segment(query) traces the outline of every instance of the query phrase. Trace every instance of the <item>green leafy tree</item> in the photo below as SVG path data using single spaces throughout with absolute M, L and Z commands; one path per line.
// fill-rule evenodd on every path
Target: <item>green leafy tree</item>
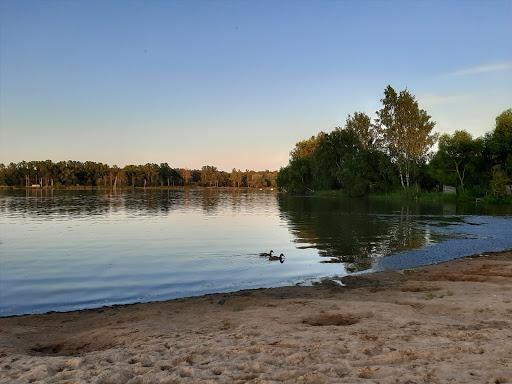
M 497 198 L 503 198 L 507 193 L 507 186 L 510 181 L 505 171 L 503 171 L 499 165 L 493 167 L 492 172 L 492 177 L 490 183 L 490 189 L 491 195 Z
M 467 132 L 462 130 L 463 131 L 457 131 L 453 134 L 444 134 L 439 137 L 439 147 L 437 155 L 440 159 L 442 164 L 449 170 L 455 172 L 461 190 L 464 191 L 464 182 L 467 169 L 474 157 L 477 147 L 471 135 Z
M 490 141 L 489 145 L 491 150 L 493 163 L 496 165 L 500 165 L 501 168 L 508 176 L 512 176 L 512 108 L 506 110 L 496 117 L 496 123 L 495 128 L 490 137 Z
M 277 177 L 277 184 L 286 191 L 294 193 L 299 193 L 312 192 L 313 177 L 310 159 L 306 158 L 299 158 L 301 157 L 291 160 L 288 166 L 281 168 Z
M 419 108 L 418 103 L 413 95 L 407 90 L 403 90 L 398 93 L 390 86 L 388 85 L 384 92 L 384 97 L 381 101 L 383 106 L 377 113 L 377 124 L 382 130 L 385 145 L 392 160 L 397 166 L 401 184 L 404 189 L 410 187 L 412 183 L 411 177 L 415 167 L 426 161 L 429 150 L 435 143 L 437 139 L 437 135 L 432 133 L 435 123 L 425 110 Z
M 318 137 L 313 136 L 306 140 L 300 141 L 296 144 L 294 148 L 290 153 L 291 159 L 310 158 L 313 154 L 317 146 L 318 142 Z
M 345 129 L 348 131 L 353 132 L 358 139 L 364 149 L 375 148 L 381 143 L 382 139 L 382 133 L 379 126 L 372 124 L 371 119 L 368 115 L 362 112 L 355 112 L 354 114 L 348 116 L 345 125 Z

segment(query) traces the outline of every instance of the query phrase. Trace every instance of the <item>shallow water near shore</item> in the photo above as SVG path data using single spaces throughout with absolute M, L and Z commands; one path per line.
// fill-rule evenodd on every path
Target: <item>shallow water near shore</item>
M 233 291 L 240 289 L 288 285 L 323 276 L 342 275 L 362 270 L 408 268 L 472 254 L 512 248 L 512 215 L 504 209 L 493 210 L 479 206 L 458 207 L 450 204 L 408 204 L 396 202 L 284 196 L 271 191 L 188 189 L 184 190 L 110 191 L 0 190 L 0 316 L 91 308 L 107 305 L 162 300 L 207 293 Z M 284 264 L 257 255 L 270 250 L 285 254 Z

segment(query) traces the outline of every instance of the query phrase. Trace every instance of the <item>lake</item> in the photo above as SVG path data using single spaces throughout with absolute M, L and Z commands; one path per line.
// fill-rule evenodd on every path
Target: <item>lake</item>
M 471 204 L 461 207 L 450 204 L 403 203 L 395 201 L 287 196 L 268 191 L 192 189 L 182 190 L 148 190 L 129 191 L 0 190 L 0 316 L 91 308 L 107 305 L 162 300 L 208 293 L 233 291 L 241 289 L 309 283 L 323 276 L 341 276 L 370 269 L 377 270 L 413 267 L 478 253 L 512 248 L 512 217 L 510 207 L 494 209 Z M 258 256 L 271 249 L 286 256 L 283 263 Z

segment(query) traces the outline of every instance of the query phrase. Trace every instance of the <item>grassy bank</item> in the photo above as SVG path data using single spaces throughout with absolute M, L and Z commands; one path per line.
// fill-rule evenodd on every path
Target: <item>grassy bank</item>
M 512 204 L 512 196 L 498 197 L 491 196 L 477 197 L 467 194 L 452 194 L 440 192 L 431 192 L 412 190 L 408 191 L 398 190 L 398 191 L 371 193 L 368 195 L 360 198 L 367 198 L 372 200 L 393 201 L 415 201 L 422 202 L 445 203 L 470 203 L 481 204 L 504 205 Z M 319 191 L 315 191 L 313 195 L 315 197 L 340 198 L 355 198 L 350 196 L 342 190 L 323 190 Z
M 458 201 L 462 201 L 467 202 L 471 200 L 465 196 L 461 199 L 455 194 L 450 194 L 439 192 L 429 192 L 407 191 L 392 191 L 394 192 L 382 193 L 373 193 L 369 195 L 369 198 L 379 200 L 413 201 L 432 202 L 449 202 L 453 203 Z
M 512 196 L 495 197 L 490 195 L 482 197 L 477 197 L 466 193 L 452 194 L 437 192 L 400 191 L 396 191 L 388 193 L 373 193 L 368 196 L 373 199 L 392 200 L 396 200 L 400 201 L 407 200 L 412 200 L 424 202 L 439 202 L 462 203 L 473 203 L 480 204 L 505 205 L 512 204 Z
M 455 194 L 446 194 L 439 192 L 429 192 L 407 191 L 398 190 L 400 191 L 372 193 L 359 197 L 353 197 L 342 190 L 322 190 L 320 191 L 315 191 L 313 195 L 315 197 L 349 198 L 364 198 L 377 200 L 394 201 L 411 201 L 444 202 L 455 202 L 460 198 Z M 469 201 L 472 200 L 465 197 L 463 201 Z

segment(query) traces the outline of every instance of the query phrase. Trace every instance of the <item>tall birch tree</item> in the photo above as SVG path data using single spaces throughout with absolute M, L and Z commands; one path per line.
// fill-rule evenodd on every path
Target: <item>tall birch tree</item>
M 435 123 L 424 109 L 420 109 L 415 97 L 407 90 L 403 90 L 398 93 L 388 84 L 384 92 L 384 97 L 381 101 L 383 106 L 377 113 L 377 123 L 382 130 L 384 141 L 388 152 L 392 160 L 397 166 L 402 187 L 407 190 L 411 185 L 413 180 L 411 176 L 414 168 L 416 166 L 426 159 L 430 149 L 435 143 L 437 139 L 437 134 L 432 133 Z

